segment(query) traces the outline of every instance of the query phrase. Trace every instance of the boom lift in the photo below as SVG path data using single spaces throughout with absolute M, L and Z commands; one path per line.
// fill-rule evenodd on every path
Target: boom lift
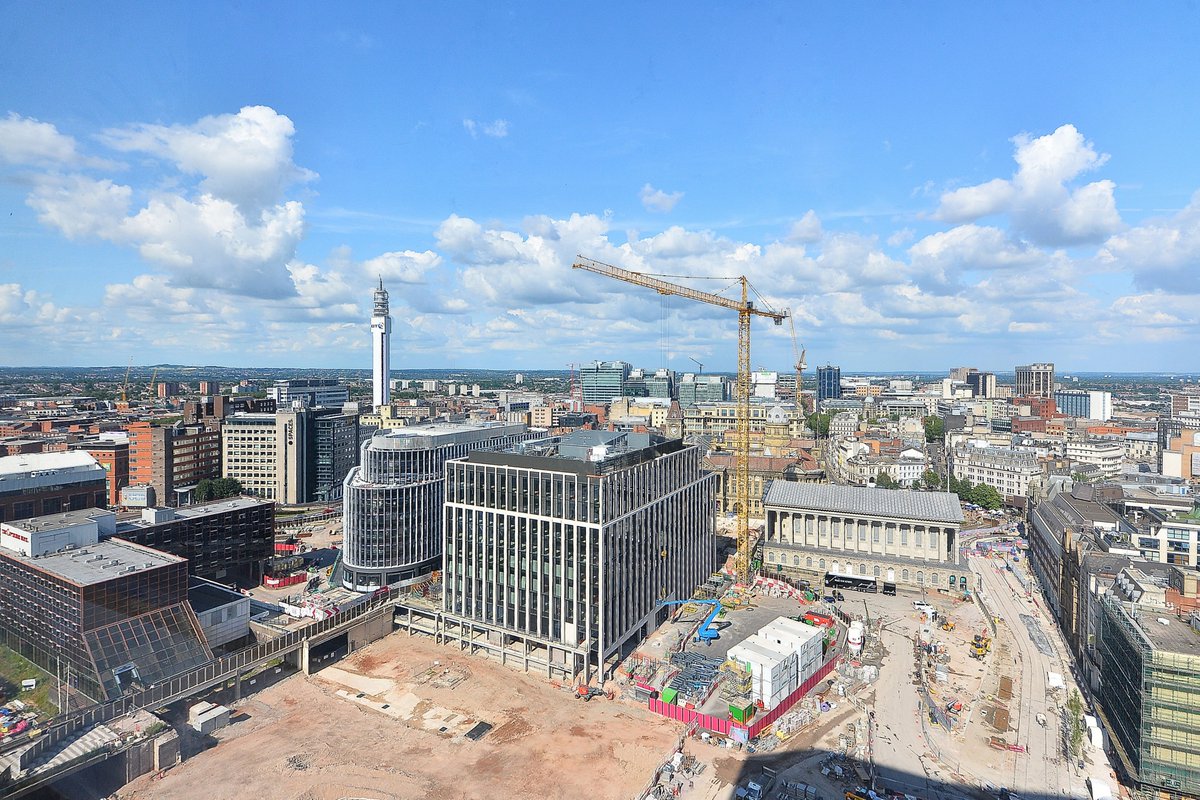
M 695 638 L 697 642 L 703 641 L 710 644 L 712 640 L 720 638 L 720 633 L 712 624 L 721 611 L 722 606 L 719 600 L 707 600 L 689 599 L 687 600 L 666 601 L 660 604 L 660 607 L 680 605 L 712 605 L 712 609 L 706 617 L 697 631 Z
M 749 521 L 750 482 L 749 477 L 750 438 L 750 368 L 751 320 L 753 316 L 767 317 L 779 326 L 789 315 L 788 311 L 778 312 L 771 309 L 758 309 L 750 298 L 751 285 L 745 276 L 737 276 L 731 280 L 740 286 L 741 293 L 740 300 L 697 290 L 662 280 L 658 277 L 628 270 L 577 255 L 573 267 L 653 290 L 663 295 L 672 295 L 729 309 L 738 312 L 738 341 L 737 404 L 735 450 L 737 553 L 735 560 L 736 579 L 743 584 L 751 580 Z M 663 276 L 696 279 L 712 279 L 712 276 Z

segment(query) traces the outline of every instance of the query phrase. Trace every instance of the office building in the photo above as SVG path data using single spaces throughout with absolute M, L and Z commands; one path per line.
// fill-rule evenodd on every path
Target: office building
M 644 379 L 647 398 L 676 398 L 676 374 L 671 370 L 660 368 L 655 371 L 653 375 L 646 375 Z
M 120 506 L 120 491 L 129 484 L 130 469 L 129 464 L 129 440 L 125 434 L 120 435 L 105 435 L 95 438 L 86 439 L 71 445 L 71 449 L 85 452 L 92 456 L 106 473 L 106 506 L 111 507 Z
M 389 296 L 383 285 L 382 276 L 373 295 L 373 311 L 370 325 L 372 337 L 373 359 L 372 363 L 373 377 L 373 410 L 390 403 L 390 338 L 392 323 L 389 311 Z
M 979 370 L 973 367 L 956 367 L 949 370 L 949 377 L 950 381 L 959 383 L 966 382 L 970 374 L 978 374 Z
M 263 561 L 273 555 L 275 503 L 246 497 L 233 497 L 205 504 L 172 508 L 149 508 L 142 511 L 139 519 L 118 521 L 115 532 L 122 539 L 186 559 L 189 572 L 194 576 L 224 583 L 237 582 L 253 586 L 261 580 Z
M 1170 416 L 1189 415 L 1200 415 L 1200 387 L 1190 385 L 1183 387 L 1182 391 L 1170 393 L 1170 399 L 1171 403 Z
M 1158 421 L 1158 471 L 1164 475 L 1190 481 L 1200 481 L 1200 415 L 1183 414 L 1173 417 L 1160 417 Z
M 180 384 L 175 381 L 163 381 L 158 383 L 157 388 L 157 396 L 161 399 L 167 399 L 175 397 L 180 394 Z
M 1039 363 L 1015 367 L 1014 395 L 1021 397 L 1027 396 L 1046 397 L 1052 397 L 1055 389 L 1054 363 Z
M 957 496 L 951 493 L 810 484 L 776 480 L 771 483 L 763 500 L 767 521 L 763 547 L 766 570 L 803 575 L 813 580 L 828 572 L 866 577 L 909 586 L 939 588 L 967 588 L 969 571 L 958 550 L 958 534 L 964 519 Z
M 275 401 L 277 409 L 291 408 L 297 400 L 310 407 L 340 407 L 349 401 L 349 388 L 334 379 L 293 379 L 276 381 L 274 386 L 268 388 L 268 398 Z
M 155 425 L 148 421 L 137 421 L 128 426 L 130 471 L 129 486 L 148 486 L 153 489 L 157 503 L 170 507 L 190 502 L 192 492 L 201 480 L 221 477 L 221 432 L 198 424 Z
M 344 480 L 343 515 L 342 578 L 344 587 L 358 591 L 369 591 L 392 584 L 412 584 L 425 579 L 441 565 L 443 522 L 442 500 L 445 494 L 444 463 L 479 449 L 494 449 L 508 446 L 531 436 L 524 424 L 487 423 L 479 424 L 438 423 L 378 432 L 361 447 L 361 464 L 351 469 Z
M 824 400 L 838 400 L 842 398 L 840 367 L 827 365 L 817 369 L 817 398 L 818 408 Z
M 1089 440 L 1085 441 L 1068 441 L 1065 445 L 1065 457 L 1074 464 L 1089 464 L 1098 466 L 1102 480 L 1113 480 L 1121 476 L 1125 457 L 1125 448 L 1122 442 L 1110 440 Z
M 86 452 L 75 451 L 58 453 L 34 453 L 0 457 L 0 522 L 25 519 L 45 514 L 105 507 L 108 492 L 106 471 Z
M 625 384 L 631 373 L 631 367 L 628 363 L 621 361 L 602 362 L 596 361 L 580 367 L 579 378 L 582 388 L 583 400 L 584 404 L 606 404 L 615 398 L 623 395 L 625 391 Z
M 716 567 L 713 507 L 716 477 L 702 470 L 700 448 L 646 434 L 578 430 L 568 435 L 526 442 L 500 452 L 478 450 L 447 464 L 443 610 L 470 627 L 479 647 L 511 653 L 511 644 L 543 663 L 549 674 L 606 676 L 612 667 L 670 614 L 662 600 L 690 598 Z
M 977 398 L 995 398 L 997 394 L 996 374 L 989 372 L 981 372 L 973 370 L 966 375 L 966 382 L 971 391 L 973 396 Z
M 224 420 L 222 426 L 222 460 L 224 477 L 238 479 L 246 495 L 288 504 L 297 504 L 338 500 L 341 495 L 341 482 L 355 463 L 359 441 L 359 414 L 352 404 L 349 408 L 308 407 L 296 402 L 292 407 L 271 414 L 253 413 L 234 414 Z
M 681 407 L 685 408 L 702 403 L 721 403 L 730 400 L 730 382 L 726 377 L 718 375 L 697 375 L 685 372 L 679 385 L 679 402 Z
M 1068 390 L 1056 390 L 1053 395 L 1057 411 L 1072 417 L 1102 421 L 1108 421 L 1112 416 L 1112 393 L 1103 391 Z
M 1180 619 L 1165 605 L 1163 588 L 1137 568 L 1125 568 L 1100 601 L 1101 614 L 1097 646 L 1100 666 L 1100 686 L 1094 697 L 1121 770 L 1138 797 L 1175 798 L 1200 795 L 1200 761 L 1197 757 L 1195 720 L 1200 719 L 1200 638 L 1191 623 Z
M 957 445 L 950 452 L 950 470 L 952 475 L 960 480 L 966 480 L 973 484 L 986 484 L 996 489 L 1002 497 L 1023 496 L 1027 494 L 1030 481 L 1043 473 L 1035 451 L 989 446 L 981 440 Z
M 209 662 L 213 658 L 187 600 L 188 576 L 186 560 L 119 539 L 99 540 L 116 529 L 112 511 L 70 511 L 20 527 L 7 522 L 0 531 L 0 581 L 6 589 L 0 593 L 0 641 L 53 674 L 63 673 L 69 685 L 95 700 L 113 699 L 130 689 L 147 686 Z

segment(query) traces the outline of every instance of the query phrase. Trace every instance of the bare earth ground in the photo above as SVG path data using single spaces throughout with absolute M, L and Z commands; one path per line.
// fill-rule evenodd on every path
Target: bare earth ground
M 628 798 L 636 795 L 670 753 L 682 728 L 641 708 L 598 698 L 587 704 L 540 678 L 415 637 L 395 633 L 314 676 L 295 676 L 246 700 L 238 708 L 244 717 L 218 734 L 219 744 L 155 779 L 147 775 L 121 790 L 121 799 L 196 800 L 299 798 L 306 800 L 438 798 Z M 463 735 L 479 720 L 496 726 L 477 742 Z

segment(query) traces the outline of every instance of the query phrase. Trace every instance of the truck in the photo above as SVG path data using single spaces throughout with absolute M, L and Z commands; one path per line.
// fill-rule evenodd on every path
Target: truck
M 760 772 L 748 781 L 745 787 L 739 787 L 734 796 L 740 800 L 765 800 L 775 783 L 777 776 L 776 770 L 765 766 Z

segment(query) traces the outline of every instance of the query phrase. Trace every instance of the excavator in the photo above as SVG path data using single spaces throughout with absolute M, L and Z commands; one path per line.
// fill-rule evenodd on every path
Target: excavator
M 666 601 L 661 603 L 660 607 L 683 605 L 711 605 L 712 609 L 700 626 L 694 638 L 695 642 L 704 642 L 711 646 L 712 641 L 720 638 L 719 630 L 712 625 L 723 608 L 719 600 L 709 600 L 689 599 L 687 600 Z

